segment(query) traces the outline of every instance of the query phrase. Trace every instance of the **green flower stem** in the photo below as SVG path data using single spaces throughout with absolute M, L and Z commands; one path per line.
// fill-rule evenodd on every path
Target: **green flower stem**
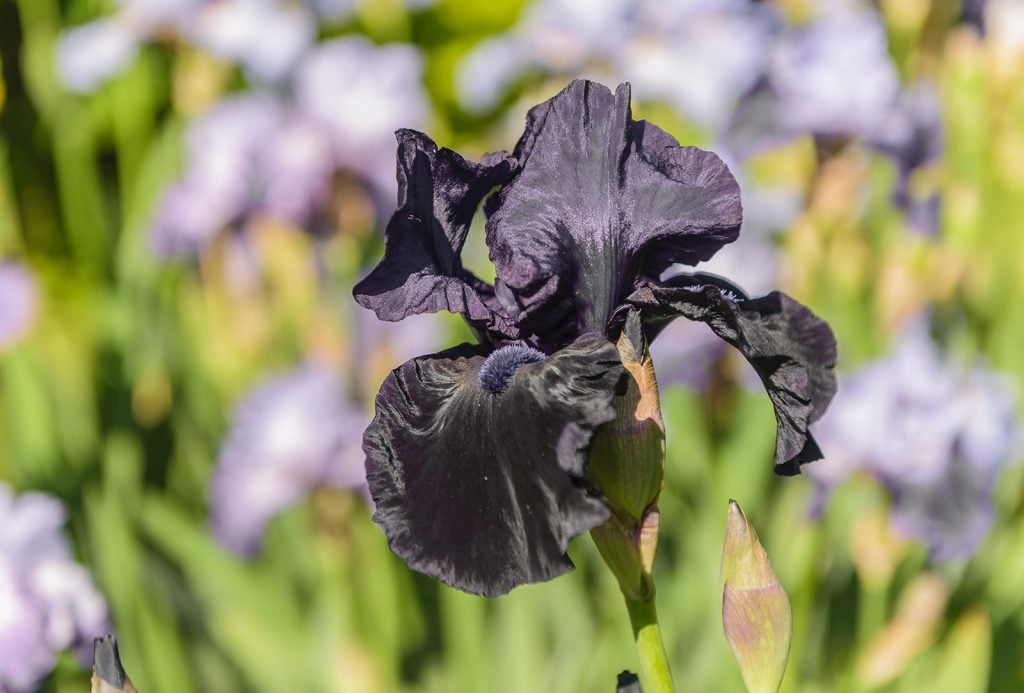
M 654 596 L 653 595 L 642 601 L 626 600 L 627 609 L 629 613 L 640 662 L 640 677 L 644 693 L 674 693 L 675 689 L 657 617 Z

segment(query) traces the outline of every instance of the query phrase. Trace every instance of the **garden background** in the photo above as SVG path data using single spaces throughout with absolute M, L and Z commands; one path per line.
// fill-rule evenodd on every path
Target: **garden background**
M 816 431 L 826 457 L 792 479 L 771 474 L 775 427 L 770 403 L 744 362 L 697 323 L 675 325 L 654 345 L 668 436 L 657 580 L 663 633 L 681 691 L 743 690 L 721 628 L 719 566 L 728 499 L 737 498 L 758 531 L 793 605 L 795 641 L 783 691 L 1016 691 L 1024 688 L 1024 479 L 1018 398 L 1024 376 L 1024 4 L 1013 0 L 777 0 L 545 0 L 484 3 L 440 0 L 0 0 L 0 690 L 87 691 L 91 638 L 115 631 L 125 667 L 141 691 L 604 691 L 637 661 L 617 586 L 586 536 L 570 548 L 577 571 L 492 601 L 460 593 L 406 569 L 370 519 L 359 446 L 378 384 L 402 361 L 472 337 L 453 315 L 423 316 L 389 326 L 354 304 L 350 288 L 382 254 L 382 228 L 395 205 L 394 129 L 411 126 L 470 156 L 513 147 L 528 110 L 579 76 L 632 84 L 635 117 L 651 119 L 682 141 L 721 153 L 741 183 L 746 218 L 740 239 L 707 265 L 755 294 L 784 289 L 830 323 L 839 343 L 840 394 Z M 480 213 L 467 250 L 471 269 L 490 277 Z

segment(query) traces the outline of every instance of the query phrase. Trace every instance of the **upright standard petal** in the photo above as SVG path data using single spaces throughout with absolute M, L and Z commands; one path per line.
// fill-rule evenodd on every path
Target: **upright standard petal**
M 382 386 L 376 402 L 376 416 L 364 435 L 368 482 L 377 509 L 373 519 L 383 528 L 392 549 L 412 568 L 465 591 L 488 596 L 498 596 L 521 584 L 551 579 L 573 568 L 565 552 L 571 539 L 604 522 L 609 516 L 599 492 L 585 480 L 584 471 L 589 444 L 596 428 L 616 417 L 612 402 L 623 371 L 616 349 L 602 334 L 587 334 L 565 349 L 548 357 L 523 345 L 509 345 L 490 354 L 479 347 L 466 345 L 412 360 L 393 371 Z
M 715 154 L 691 147 L 680 147 L 675 139 L 649 122 L 631 120 L 629 84 L 620 85 L 614 95 L 605 86 L 587 81 L 574 81 L 561 93 L 530 111 L 525 132 L 513 152 L 521 170 L 488 204 L 487 239 L 498 276 L 509 289 L 524 328 L 556 337 L 555 343 L 566 343 L 579 332 L 603 331 L 612 312 L 633 289 L 637 277 L 655 278 L 672 263 L 695 264 L 712 256 L 721 247 L 737 238 L 741 219 L 740 189 L 725 165 Z M 561 327 L 560 334 L 552 334 L 552 324 Z
M 445 310 L 463 314 L 471 324 L 505 332 L 514 329 L 488 306 L 488 287 L 463 268 L 460 256 L 472 219 L 481 200 L 494 186 L 504 183 L 512 173 L 514 162 L 503 154 L 489 155 L 480 163 L 468 161 L 452 150 L 437 147 L 426 135 L 410 130 L 397 132 L 398 145 L 399 206 L 387 226 L 385 255 L 372 272 L 355 287 L 354 294 L 360 305 L 373 310 L 381 320 L 396 321 L 411 315 Z
M 626 302 L 642 310 L 651 338 L 670 320 L 680 316 L 707 323 L 717 335 L 738 349 L 746 357 L 763 381 L 773 404 L 778 425 L 774 470 L 781 475 L 799 474 L 799 465 L 821 458 L 822 453 L 807 427 L 821 417 L 836 392 L 835 374 L 836 347 L 831 328 L 808 309 L 785 294 L 774 292 L 759 298 L 750 299 L 737 287 L 718 277 L 699 273 L 678 275 L 663 283 L 650 283 L 639 288 Z M 626 312 L 621 310 L 615 319 L 624 321 Z

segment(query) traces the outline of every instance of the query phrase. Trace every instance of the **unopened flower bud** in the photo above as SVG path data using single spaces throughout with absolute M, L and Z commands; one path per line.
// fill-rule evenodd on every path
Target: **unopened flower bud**
M 665 440 L 656 379 L 638 313 L 631 313 L 617 344 L 622 363 L 627 373 L 624 391 L 614 399 L 618 418 L 599 429 L 591 447 L 587 475 L 603 491 L 612 517 L 604 524 L 592 530 L 592 535 L 605 561 L 615 575 L 626 598 L 642 602 L 653 594 L 654 586 L 651 577 L 659 527 L 657 501 L 663 484 Z
M 756 533 L 735 501 L 730 501 L 722 562 L 722 572 L 724 583 L 722 611 L 725 634 L 738 664 L 746 687 L 752 693 L 773 693 L 778 690 L 787 666 L 792 634 L 792 615 L 787 595 L 773 572 L 766 553 Z
M 121 663 L 119 653 L 117 641 L 114 635 L 109 634 L 101 638 L 96 638 L 94 642 L 94 655 L 93 674 L 91 684 L 91 693 L 137 693 L 137 690 L 128 677 Z

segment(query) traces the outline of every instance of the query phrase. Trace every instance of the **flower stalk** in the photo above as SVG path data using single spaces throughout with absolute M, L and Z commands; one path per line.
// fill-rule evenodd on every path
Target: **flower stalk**
M 615 400 L 617 418 L 597 431 L 589 460 L 588 477 L 603 490 L 611 513 L 609 520 L 590 532 L 603 558 L 617 579 L 626 603 L 641 664 L 640 673 L 644 691 L 649 693 L 672 692 L 674 687 L 655 607 L 655 587 L 652 574 L 660 521 L 657 503 L 663 483 L 665 439 L 656 379 L 638 312 L 628 316 L 617 345 L 625 372 L 625 387 Z
M 629 613 L 640 662 L 640 675 L 644 693 L 673 693 L 675 689 L 669 664 L 661 633 L 656 611 L 654 594 L 644 601 L 626 600 L 627 609 Z

